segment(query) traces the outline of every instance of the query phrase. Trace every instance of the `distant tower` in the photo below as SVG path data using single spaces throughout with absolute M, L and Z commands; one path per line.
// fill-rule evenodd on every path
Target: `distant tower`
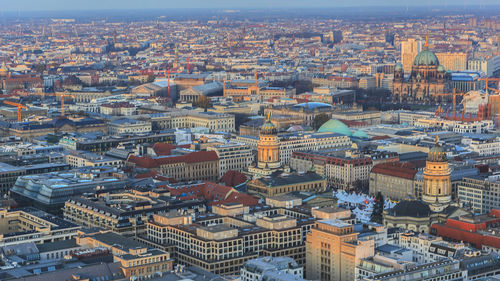
M 446 155 L 443 149 L 438 142 L 438 137 L 436 137 L 436 145 L 429 151 L 423 175 L 423 193 L 422 197 L 423 201 L 429 204 L 431 211 L 436 212 L 440 212 L 451 204 L 451 190 L 450 169 L 449 169 Z
M 258 144 L 258 168 L 263 169 L 267 169 L 274 170 L 280 168 L 279 145 L 277 130 L 276 126 L 272 123 L 270 119 L 270 114 L 267 119 L 260 129 L 260 138 Z

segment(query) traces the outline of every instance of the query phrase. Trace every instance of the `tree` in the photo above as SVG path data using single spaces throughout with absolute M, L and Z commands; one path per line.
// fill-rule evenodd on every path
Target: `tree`
M 315 116 L 313 122 L 313 127 L 316 131 L 317 130 L 325 123 L 330 120 L 330 118 L 326 113 L 322 113 Z
M 207 97 L 204 95 L 200 95 L 196 102 L 195 101 L 195 105 L 199 107 L 204 109 L 205 113 L 207 110 L 207 109 L 211 107 L 211 100 Z
M 382 224 L 383 222 L 384 201 L 384 196 L 380 193 L 382 192 L 378 192 L 376 196 L 374 205 L 370 220 L 377 223 Z

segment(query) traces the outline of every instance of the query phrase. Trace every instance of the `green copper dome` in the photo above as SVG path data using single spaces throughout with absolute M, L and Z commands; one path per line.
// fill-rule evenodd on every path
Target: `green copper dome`
M 395 66 L 395 71 L 399 71 L 403 70 L 403 67 L 401 63 L 397 63 Z
M 427 49 L 424 49 L 424 50 L 417 54 L 417 56 L 416 56 L 413 64 L 418 66 L 423 65 L 427 66 L 436 65 L 436 66 L 439 65 L 439 61 L 436 55 L 431 51 Z
M 275 134 L 277 133 L 277 129 L 275 125 L 269 120 L 271 119 L 267 119 L 261 127 L 260 132 L 263 134 Z
M 436 142 L 435 146 L 432 148 L 430 150 L 428 154 L 427 160 L 433 162 L 445 162 L 447 161 L 447 157 L 445 152 L 443 148 Z
M 437 71 L 441 72 L 445 72 L 446 71 L 444 66 L 443 65 L 439 65 L 437 69 Z
M 318 132 L 323 132 L 336 133 L 348 136 L 351 136 L 352 134 L 351 130 L 342 122 L 336 119 L 331 119 L 323 124 L 318 130 Z

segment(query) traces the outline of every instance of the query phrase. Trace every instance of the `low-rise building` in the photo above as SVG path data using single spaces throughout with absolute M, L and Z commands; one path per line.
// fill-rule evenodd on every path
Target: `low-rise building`
M 221 177 L 228 171 L 232 170 L 241 172 L 246 170 L 254 161 L 254 156 L 249 146 L 245 144 L 233 142 L 206 147 L 208 151 L 215 151 L 219 159 L 219 177 Z
M 373 167 L 370 173 L 369 188 L 370 195 L 375 195 L 379 192 L 386 198 L 390 198 L 394 200 L 399 200 L 411 198 L 416 198 L 416 195 L 414 183 L 414 179 L 417 171 L 411 163 L 391 162 L 387 163 L 381 163 L 374 166 Z
M 326 180 L 321 176 L 312 172 L 300 174 L 296 173 L 289 174 L 287 173 L 281 173 L 278 172 L 268 177 L 264 177 L 252 180 L 247 184 L 248 192 L 251 194 L 256 194 L 262 197 L 269 197 L 288 194 L 288 193 L 305 191 L 318 192 L 323 192 L 327 189 Z
M 274 280 L 273 276 L 277 274 L 282 278 L 277 280 L 289 280 L 290 277 L 298 281 L 304 280 L 303 277 L 303 267 L 299 266 L 296 261 L 289 257 L 263 257 L 259 258 L 253 259 L 244 263 L 240 271 L 240 277 L 242 281 L 251 281 Z
M 13 210 L 0 210 L 0 246 L 15 245 L 21 243 L 32 242 L 37 244 L 72 239 L 77 236 L 77 232 L 81 227 L 73 223 L 34 208 L 27 207 Z

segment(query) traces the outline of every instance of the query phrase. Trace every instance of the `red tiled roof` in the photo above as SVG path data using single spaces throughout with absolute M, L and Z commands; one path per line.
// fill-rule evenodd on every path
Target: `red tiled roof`
M 374 166 L 371 171 L 373 173 L 377 173 L 397 177 L 409 179 L 414 179 L 415 175 L 417 172 L 413 164 L 409 163 L 395 162 L 388 162 L 384 163 L 381 163 Z
M 152 148 L 154 148 L 153 149 L 157 155 L 162 156 L 171 155 L 171 150 L 175 149 L 176 148 L 189 148 L 190 146 L 189 144 L 185 145 L 175 145 L 167 143 L 155 143 Z
M 238 191 L 231 187 L 211 182 L 205 182 L 200 184 L 189 185 L 173 188 L 166 186 L 166 187 L 170 192 L 172 196 L 179 196 L 179 200 L 186 200 L 198 198 L 202 198 L 208 201 L 208 205 L 215 205 L 227 203 L 240 203 L 247 206 L 252 206 L 258 204 L 258 199 L 254 197 Z
M 134 163 L 137 167 L 148 168 L 156 168 L 162 165 L 178 163 L 196 163 L 214 161 L 218 161 L 218 154 L 214 151 L 196 151 L 184 155 L 176 156 L 163 157 L 153 158 L 149 156 L 138 157 L 134 155 L 130 155 L 127 162 Z

